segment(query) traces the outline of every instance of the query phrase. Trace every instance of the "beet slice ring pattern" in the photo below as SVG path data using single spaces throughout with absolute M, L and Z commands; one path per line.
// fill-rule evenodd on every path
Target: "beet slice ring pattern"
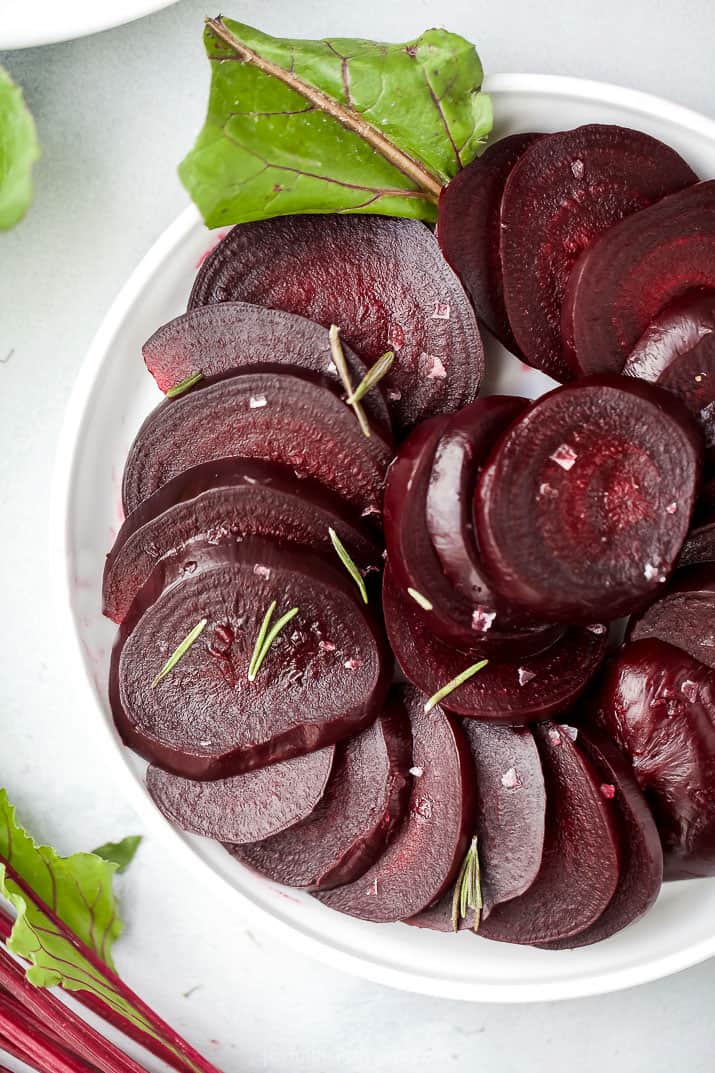
M 570 276 L 562 311 L 562 338 L 564 350 L 573 368 L 583 374 L 608 371 L 620 372 L 633 349 L 650 324 L 670 302 L 697 288 L 715 289 L 715 181 L 704 181 L 664 198 L 659 202 L 625 219 L 600 236 L 579 259 Z
M 679 648 L 708 667 L 715 669 L 715 564 L 703 564 L 678 572 L 662 596 L 641 614 L 632 618 L 628 630 L 628 639 L 635 641 L 651 638 L 657 639 Z
M 365 438 L 351 410 L 327 387 L 299 375 L 273 372 L 265 369 L 215 381 L 176 399 L 164 402 L 145 420 L 129 452 L 124 472 L 123 496 L 126 513 L 130 513 L 171 478 L 197 464 L 231 456 L 239 456 L 288 465 L 299 475 L 315 478 L 360 512 L 380 517 L 384 474 L 392 454 L 389 444 L 378 435 Z
M 579 254 L 600 234 L 624 217 L 698 180 L 696 175 L 674 150 L 646 134 L 616 126 L 595 124 L 541 137 L 526 149 L 507 177 L 501 202 L 501 258 L 505 308 L 515 340 L 529 363 L 559 381 L 570 380 L 573 374 L 562 354 L 560 316 L 568 279 Z
M 254 844 L 226 847 L 238 860 L 279 883 L 310 890 L 324 890 L 354 882 L 370 868 L 384 851 L 396 827 L 406 812 L 411 786 L 409 771 L 412 757 L 412 735 L 409 721 L 401 705 L 396 704 L 357 737 L 339 745 L 333 770 L 324 795 L 311 814 L 299 824 Z
M 685 539 L 696 496 L 702 458 L 702 439 L 692 419 L 678 399 L 643 381 L 605 375 L 587 378 L 544 395 L 503 435 L 482 473 L 475 501 L 479 548 L 494 585 L 506 599 L 545 619 L 582 622 L 614 619 L 641 606 L 667 580 Z
M 540 753 L 546 789 L 546 814 L 544 847 L 540 872 L 523 896 L 496 906 L 480 926 L 479 935 L 493 940 L 532 945 L 564 940 L 580 933 L 597 921 L 611 901 L 619 879 L 619 850 L 612 803 L 601 792 L 601 781 L 592 765 L 574 743 L 567 728 L 553 724 L 534 726 L 533 733 Z
M 331 562 L 304 549 L 278 548 L 269 541 L 249 541 L 191 552 L 190 572 L 177 562 L 171 567 L 178 580 L 168 584 L 160 563 L 121 626 L 113 651 L 110 672 L 110 700 L 115 721 L 124 742 L 145 758 L 177 774 L 196 779 L 223 778 L 318 749 L 362 730 L 376 715 L 389 683 L 391 667 L 381 634 L 347 574 Z M 248 681 L 247 672 L 264 614 L 275 599 L 277 616 L 297 606 L 299 614 L 276 639 L 254 683 Z M 204 631 L 171 672 L 152 688 L 155 677 L 168 657 L 202 619 L 208 620 Z
M 179 776 L 152 765 L 147 771 L 146 784 L 153 801 L 168 820 L 184 830 L 213 839 L 238 843 L 267 838 L 304 819 L 319 804 L 332 770 L 335 747 L 330 746 L 321 750 L 239 775 L 213 781 L 196 781 Z
M 402 693 L 412 727 L 414 766 L 421 773 L 414 776 L 407 814 L 383 854 L 369 870 L 353 883 L 315 895 L 325 905 L 364 920 L 388 922 L 411 918 L 440 896 L 456 878 L 467 848 L 474 807 L 474 778 L 469 749 L 460 728 L 452 718 L 437 708 L 424 712 L 424 697 L 407 686 Z
M 618 885 L 611 901 L 598 919 L 585 930 L 570 938 L 546 944 L 547 949 L 571 949 L 599 942 L 620 931 L 644 915 L 655 902 L 661 887 L 663 875 L 663 856 L 659 835 L 646 800 L 624 755 L 603 735 L 591 729 L 579 728 L 577 744 L 590 760 L 603 780 L 600 788 L 603 795 L 613 803 L 620 848 L 620 871 Z
M 292 469 L 243 459 L 224 459 L 196 466 L 176 476 L 146 500 L 126 519 L 106 560 L 103 582 L 103 612 L 119 623 L 158 562 L 166 556 L 181 554 L 195 539 L 218 543 L 250 537 L 265 537 L 333 553 L 328 529 L 334 529 L 362 571 L 375 571 L 382 566 L 380 549 L 366 532 L 359 518 L 321 485 L 307 478 L 298 482 Z
M 303 370 L 331 381 L 336 391 L 343 392 L 343 386 L 333 362 L 327 331 L 322 326 L 297 315 L 242 302 L 200 306 L 160 327 L 142 346 L 144 361 L 161 390 L 165 392 L 198 372 L 207 378 L 239 372 L 243 369 L 263 364 Z M 364 397 L 363 406 L 372 424 L 386 436 L 391 435 L 391 422 L 382 390 L 370 390 Z M 354 384 L 360 383 L 366 372 L 366 366 L 349 347 L 343 346 L 345 358 Z
M 570 628 L 548 650 L 518 662 L 497 662 L 491 659 L 487 666 L 443 699 L 443 706 L 459 715 L 491 722 L 513 725 L 546 718 L 569 707 L 585 689 L 602 661 L 606 651 L 607 631 L 601 624 L 589 628 Z M 388 637 L 396 658 L 406 677 L 430 697 L 475 662 L 475 654 L 462 652 L 439 641 L 425 623 L 416 605 L 402 594 L 395 583 L 388 565 L 383 578 L 383 608 Z
M 416 221 L 390 219 L 378 216 L 292 215 L 235 226 L 208 257 L 198 273 L 188 307 L 238 300 L 298 314 L 325 326 L 339 325 L 342 337 L 369 366 L 388 349 L 395 350 L 396 360 L 384 382 L 387 400 L 397 428 L 404 430 L 426 417 L 457 410 L 475 398 L 483 371 L 483 349 L 472 307 L 428 228 Z
M 479 157 L 457 174 L 443 190 L 439 198 L 437 237 L 444 256 L 460 278 L 471 299 L 478 317 L 503 345 L 513 353 L 520 354 L 509 323 L 504 302 L 500 244 L 501 230 L 500 209 L 504 185 L 511 170 L 527 148 L 542 135 L 528 133 L 510 135 L 490 144 Z

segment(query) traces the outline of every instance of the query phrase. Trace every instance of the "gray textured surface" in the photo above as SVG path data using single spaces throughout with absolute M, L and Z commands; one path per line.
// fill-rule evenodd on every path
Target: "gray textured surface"
M 0 473 L 1 551 L 0 708 L 4 728 L 2 778 L 29 827 L 65 851 L 86 847 L 139 828 L 109 776 L 83 753 L 83 726 L 92 712 L 66 689 L 50 602 L 46 555 L 47 505 L 56 440 L 67 395 L 88 343 L 113 296 L 141 255 L 186 203 L 173 169 L 193 137 L 203 114 L 207 76 L 199 39 L 204 0 L 189 0 L 134 25 L 80 41 L 0 57 L 23 85 L 38 122 L 43 149 L 33 212 L 15 232 L 0 237 Z M 505 1073 L 568 1069 L 576 1058 L 580 1073 L 654 1073 L 674 1069 L 711 1073 L 713 961 L 669 980 L 618 995 L 538 1007 L 471 1006 L 396 993 L 346 977 L 296 955 L 237 919 L 215 918 L 209 884 L 176 867 L 156 841 L 146 841 L 124 885 L 125 916 L 130 924 L 117 956 L 125 976 L 229 1073 L 365 1073 L 424 1073 L 453 1069 Z M 548 71 L 605 79 L 660 93 L 704 111 L 712 111 L 712 6 L 703 0 L 682 4 L 608 0 L 595 4 L 503 2 L 498 5 L 364 0 L 339 7 L 325 0 L 253 0 L 230 8 L 244 19 L 273 32 L 370 36 L 376 11 L 397 40 L 438 21 L 460 30 L 460 10 L 481 10 L 478 46 L 488 71 Z

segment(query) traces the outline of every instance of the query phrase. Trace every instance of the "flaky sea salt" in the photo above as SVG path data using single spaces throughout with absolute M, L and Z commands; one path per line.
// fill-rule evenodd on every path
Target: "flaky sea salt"
M 577 453 L 567 444 L 562 444 L 548 457 L 564 470 L 569 471 L 573 466 L 577 459 Z
M 334 652 L 336 648 L 335 644 L 332 642 L 324 640 L 319 641 L 319 647 L 321 651 L 328 652 Z
M 344 662 L 344 667 L 349 670 L 354 670 L 359 669 L 362 665 L 362 661 L 358 659 L 351 657 Z
M 386 392 L 387 399 L 390 401 L 400 401 L 402 397 L 402 393 L 399 389 L 393 388 L 388 388 Z
M 648 562 L 644 566 L 643 573 L 646 580 L 651 581 L 657 579 L 661 584 L 667 580 L 667 576 L 663 573 L 661 568 L 658 565 Z
M 523 686 L 536 677 L 535 672 L 523 667 L 518 667 L 518 677 L 519 685 Z
M 423 768 L 418 766 L 414 766 L 409 769 L 409 773 L 416 778 L 422 777 L 424 773 Z
M 677 511 L 677 504 L 674 500 L 673 502 L 669 503 L 665 508 L 666 513 L 670 515 L 674 515 Z
M 560 746 L 562 741 L 561 735 L 559 731 L 554 728 L 549 728 L 548 735 L 550 743 L 555 746 Z
M 574 743 L 577 739 L 578 735 L 578 730 L 576 727 L 566 724 L 560 724 L 560 728 Z
M 271 575 L 271 570 L 266 566 L 262 564 L 256 563 L 253 568 L 253 574 L 266 580 L 270 579 Z
M 432 314 L 432 319 L 450 320 L 450 307 L 449 303 L 437 301 L 435 303 L 434 310 Z
M 496 617 L 496 612 L 487 610 L 486 608 L 478 607 L 472 612 L 471 627 L 475 632 L 484 633 L 488 632 L 492 625 Z
M 446 379 L 447 373 L 445 368 L 440 358 L 435 355 L 429 355 L 423 352 L 420 356 L 421 361 L 427 365 L 426 377 L 432 379 Z
M 588 631 L 598 636 L 603 635 L 606 631 L 607 627 L 601 623 L 594 623 L 590 624 L 586 627 Z
M 585 172 L 584 162 L 580 159 L 576 159 L 571 162 L 571 169 L 573 176 L 577 179 L 583 179 Z
M 501 779 L 500 779 L 502 786 L 506 789 L 514 789 L 522 785 L 516 770 L 513 766 L 501 775 Z
M 268 405 L 268 401 L 265 395 L 260 394 L 249 397 L 249 405 L 250 409 L 264 408 Z
M 686 679 L 681 683 L 680 690 L 683 695 L 691 702 L 695 702 L 698 697 L 699 691 L 697 683 L 691 680 Z

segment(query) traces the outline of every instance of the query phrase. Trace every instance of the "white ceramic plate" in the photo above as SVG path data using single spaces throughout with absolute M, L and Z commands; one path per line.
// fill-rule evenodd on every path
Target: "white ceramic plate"
M 627 987 L 677 971 L 715 954 L 715 880 L 669 885 L 646 918 L 604 943 L 574 952 L 550 953 L 456 935 L 438 935 L 398 925 L 370 925 L 330 911 L 306 895 L 281 889 L 245 870 L 216 844 L 175 831 L 156 810 L 142 786 L 144 764 L 121 745 L 112 725 L 105 686 L 114 627 L 100 615 L 100 582 L 104 558 L 120 521 L 120 481 L 124 459 L 140 422 L 161 397 L 141 361 L 140 346 L 155 328 L 183 310 L 199 260 L 217 236 L 207 232 L 191 207 L 167 230 L 136 269 L 108 313 L 89 352 L 71 400 L 59 450 L 51 531 L 53 573 L 57 577 L 59 612 L 72 648 L 71 666 L 91 724 L 99 730 L 103 752 L 120 771 L 127 792 L 148 827 L 201 870 L 214 891 L 240 912 L 257 914 L 273 932 L 295 946 L 338 967 L 382 983 L 435 995 L 483 1001 L 516 1002 L 581 996 Z M 715 176 L 715 121 L 655 98 L 612 86 L 553 76 L 505 75 L 492 77 L 487 85 L 494 98 L 497 135 L 523 130 L 559 130 L 587 122 L 615 122 L 645 130 L 678 149 L 702 176 Z M 493 348 L 491 384 L 538 394 L 546 380 Z
M 0 0 L 0 49 L 10 49 L 30 47 L 77 38 L 126 23 L 173 4 L 177 0 L 32 0 Z

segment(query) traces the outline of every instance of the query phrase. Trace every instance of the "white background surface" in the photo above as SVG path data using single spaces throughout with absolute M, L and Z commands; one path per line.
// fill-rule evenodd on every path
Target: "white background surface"
M 44 155 L 37 170 L 36 202 L 26 222 L 0 240 L 0 713 L 4 733 L 0 775 L 31 831 L 67 852 L 138 830 L 138 821 L 119 795 L 86 728 L 93 714 L 65 688 L 61 640 L 53 621 L 46 551 L 48 502 L 55 443 L 71 384 L 90 339 L 114 294 L 142 254 L 187 201 L 174 172 L 203 117 L 208 76 L 200 39 L 205 0 L 188 1 L 120 30 L 64 45 L 8 54 L 1 59 L 23 85 L 39 126 Z M 177 865 L 154 840 L 146 840 L 122 891 L 128 931 L 118 950 L 119 969 L 138 990 L 228 1073 L 401 1073 L 565 1071 L 575 1064 L 581 1073 L 712 1072 L 712 997 L 715 980 L 714 961 L 657 984 L 613 996 L 533 1007 L 472 1006 L 400 994 L 348 978 L 293 954 L 237 918 L 226 918 L 213 907 L 210 885 Z M 712 39 L 715 15 L 706 0 L 676 4 L 609 0 L 596 4 L 550 3 L 546 12 L 529 0 L 504 0 L 500 3 L 353 0 L 344 10 L 326 0 L 235 3 L 227 12 L 278 34 L 371 36 L 377 11 L 386 37 L 405 38 L 435 23 L 470 31 L 488 71 L 533 70 L 600 78 L 650 90 L 707 112 L 713 110 Z

